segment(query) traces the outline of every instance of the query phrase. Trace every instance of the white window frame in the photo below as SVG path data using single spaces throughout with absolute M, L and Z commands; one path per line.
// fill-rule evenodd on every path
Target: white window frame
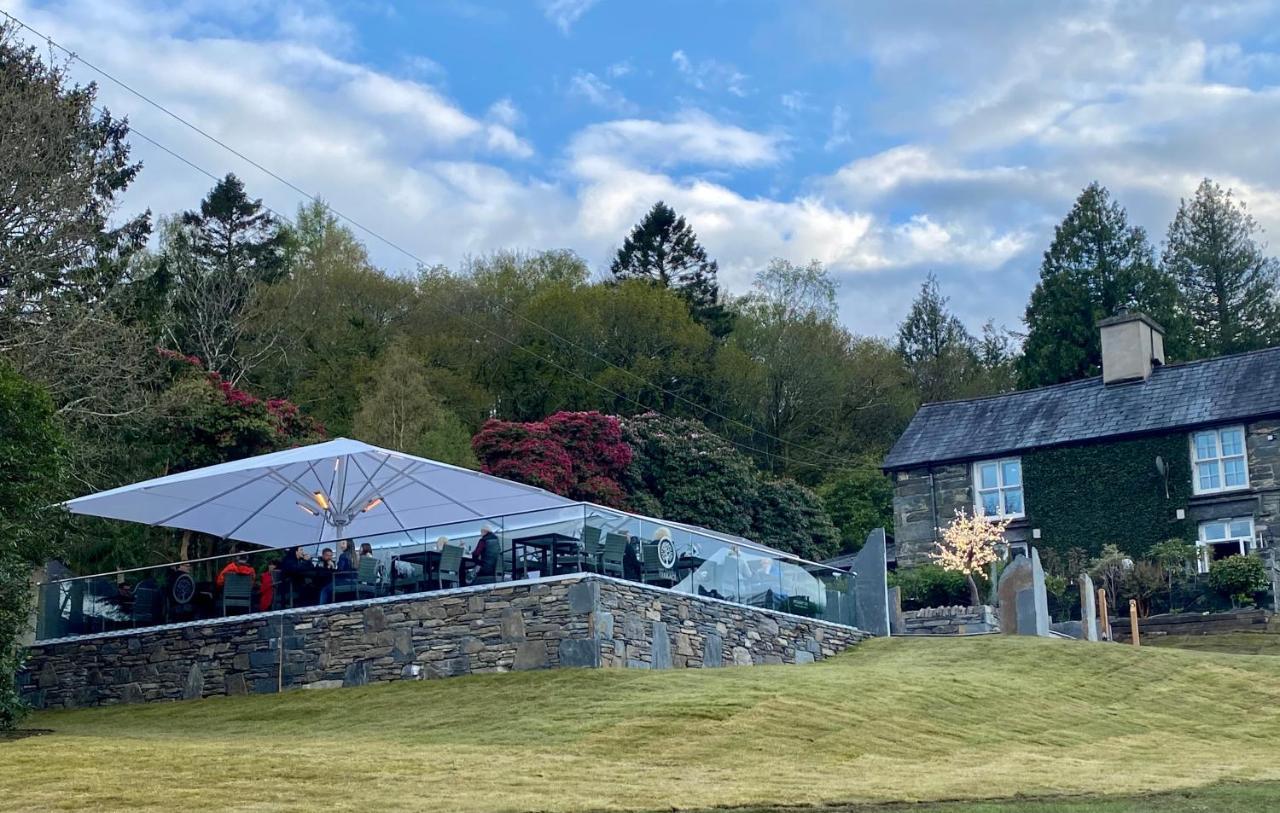
M 1212 561 L 1211 548 L 1216 545 L 1224 545 L 1235 541 L 1238 545 L 1239 555 L 1247 555 L 1256 549 L 1256 541 L 1257 529 L 1253 516 L 1214 519 L 1200 522 L 1197 529 L 1197 540 L 1196 544 L 1197 552 L 1197 571 L 1202 574 L 1208 572 Z M 1205 536 L 1206 525 L 1225 523 L 1227 527 L 1228 536 L 1222 539 L 1208 540 Z M 1230 526 L 1238 522 L 1249 522 L 1249 532 L 1247 536 L 1230 536 Z
M 1193 495 L 1205 495 L 1246 490 L 1250 489 L 1250 477 L 1247 445 L 1248 435 L 1244 425 L 1234 425 L 1192 432 L 1189 439 Z M 1226 485 L 1225 461 L 1236 459 L 1242 462 L 1245 480 L 1242 485 Z M 1224 456 L 1222 452 L 1222 433 L 1237 430 L 1241 436 L 1241 454 Z M 1205 488 L 1201 487 L 1199 466 L 1212 465 L 1216 468 L 1219 486 L 1215 488 Z M 1199 459 L 1197 455 L 1197 437 L 1212 435 L 1214 444 L 1214 457 Z
M 1022 472 L 1020 457 L 1008 457 L 1004 458 L 976 461 L 971 468 L 973 492 L 974 515 L 997 520 L 1002 519 L 1017 519 L 1025 517 L 1026 507 L 1025 481 Z M 1007 512 L 1005 504 L 1005 492 L 1015 488 L 1022 493 L 1022 510 L 1018 512 Z M 997 486 L 994 488 L 982 489 L 980 471 L 981 467 L 995 465 L 997 476 Z M 987 492 L 996 491 L 999 495 L 999 511 L 993 515 L 985 513 L 982 498 L 983 491 Z M 1010 462 L 1018 465 L 1019 476 L 1017 485 L 1006 485 L 1004 481 L 1004 466 Z

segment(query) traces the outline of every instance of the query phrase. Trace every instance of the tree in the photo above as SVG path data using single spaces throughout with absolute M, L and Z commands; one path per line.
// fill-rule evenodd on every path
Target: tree
M 727 313 L 721 304 L 717 278 L 718 264 L 710 259 L 686 220 L 663 202 L 659 200 L 632 230 L 615 256 L 610 269 L 616 280 L 640 278 L 677 291 L 688 302 L 695 318 L 717 337 L 726 336 L 732 327 Z
M 963 395 L 975 374 L 978 362 L 974 339 L 958 318 L 947 309 L 948 298 L 943 296 L 936 276 L 931 273 L 926 279 L 905 320 L 898 327 L 898 351 L 903 357 L 922 402 L 949 400 Z
M 840 535 L 827 512 L 822 500 L 811 490 L 790 479 L 766 480 L 759 482 L 753 516 L 754 540 L 809 560 L 822 560 L 835 555 L 840 547 Z
M 1178 282 L 1189 318 L 1190 353 L 1196 357 L 1209 357 L 1263 348 L 1280 340 L 1280 302 L 1277 298 L 1280 281 L 1280 265 L 1275 258 L 1265 256 L 1255 236 L 1261 230 L 1242 202 L 1233 200 L 1232 192 L 1205 178 L 1190 201 L 1183 199 L 1169 229 L 1162 262 L 1166 271 Z
M 172 320 L 169 330 L 171 343 L 180 350 L 203 359 L 206 365 L 236 383 L 274 349 L 274 330 L 270 340 L 256 342 L 257 355 L 249 358 L 242 353 L 250 326 L 255 295 L 261 286 L 280 281 L 287 267 L 291 235 L 258 200 L 249 199 L 240 180 L 229 173 L 203 198 L 198 211 L 189 211 L 165 226 L 162 244 L 162 262 L 173 281 Z
M 428 367 L 399 341 L 384 351 L 366 388 L 353 424 L 354 437 L 370 443 L 468 468 L 478 467 L 471 449 L 471 435 L 459 419 L 443 405 L 432 387 Z
M 876 528 L 893 528 L 893 483 L 878 468 L 874 459 L 869 456 L 853 462 L 854 467 L 835 472 L 817 489 L 825 508 L 839 532 L 842 552 L 855 552 L 861 548 L 870 532 Z
M 998 547 L 1002 542 L 1010 520 L 993 520 L 958 509 L 954 518 L 943 531 L 935 552 L 930 557 L 945 570 L 963 574 L 969 586 L 971 606 L 978 606 L 981 602 L 979 591 L 974 577 L 983 573 L 984 569 L 999 558 Z
M 1255 594 L 1265 591 L 1269 585 L 1264 563 L 1258 556 L 1234 555 L 1211 562 L 1209 576 L 1210 586 L 1231 600 L 1233 607 L 1250 606 L 1254 604 Z
M 1084 189 L 1066 219 L 1056 227 L 1054 240 L 1044 255 L 1039 278 L 1024 315 L 1028 332 L 1019 368 L 1020 386 L 1032 387 L 1063 382 L 1098 374 L 1101 367 L 1101 345 L 1096 323 L 1124 309 L 1143 311 L 1166 328 L 1166 351 L 1171 359 L 1181 358 L 1184 344 L 1177 289 L 1171 277 L 1156 266 L 1144 230 L 1128 223 L 1125 210 L 1110 198 L 1108 191 L 1095 182 Z
M 13 728 L 25 710 L 17 694 L 16 673 L 21 661 L 20 642 L 30 622 L 32 572 L 53 556 L 58 545 L 62 511 L 52 507 L 63 495 L 65 470 L 65 444 L 55 419 L 52 400 L 40 387 L 16 374 L 8 365 L 0 362 L 0 539 L 0 732 Z

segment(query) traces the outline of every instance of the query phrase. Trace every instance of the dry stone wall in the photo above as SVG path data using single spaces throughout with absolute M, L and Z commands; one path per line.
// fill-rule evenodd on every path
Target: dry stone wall
M 834 654 L 869 636 L 852 628 L 596 576 L 573 576 L 525 584 L 496 585 L 279 612 L 49 642 L 32 647 L 19 681 L 26 701 L 39 708 L 64 708 L 359 685 L 372 682 L 447 677 L 472 673 L 571 667 L 687 668 L 768 663 L 808 663 Z
M 930 608 L 903 612 L 904 635 L 960 635 L 999 632 L 999 626 L 995 609 L 987 605 L 976 607 L 959 606 Z

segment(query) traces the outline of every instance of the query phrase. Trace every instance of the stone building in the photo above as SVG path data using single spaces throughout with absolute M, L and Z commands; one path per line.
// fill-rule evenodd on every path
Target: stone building
M 1280 347 L 1188 363 L 1166 365 L 1162 327 L 1143 314 L 1126 314 L 1100 321 L 1103 367 L 1099 377 L 997 396 L 923 405 L 882 464 L 895 483 L 894 526 L 898 564 L 919 564 L 933 548 L 940 531 L 958 510 L 1011 519 L 1007 538 L 1014 553 L 1033 544 L 1043 550 L 1095 552 L 1106 543 L 1138 555 L 1162 539 L 1181 538 L 1197 543 L 1202 572 L 1216 558 L 1266 549 L 1280 525 L 1280 489 L 1275 482 L 1280 453 Z

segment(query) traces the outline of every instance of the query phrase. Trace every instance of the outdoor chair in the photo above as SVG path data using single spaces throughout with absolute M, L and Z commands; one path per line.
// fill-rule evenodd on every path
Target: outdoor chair
M 601 561 L 601 572 L 606 575 L 625 578 L 625 557 L 628 538 L 622 534 L 610 532 L 606 536 Z
M 492 569 L 492 575 L 480 575 L 480 569 L 483 569 L 483 562 L 470 584 L 479 585 L 498 583 L 505 580 L 506 573 L 510 551 L 505 543 L 500 542 L 496 559 L 491 561 Z
M 235 608 L 242 609 L 247 612 L 251 610 L 251 603 L 252 581 L 249 575 L 234 573 L 227 573 L 224 582 L 222 596 L 222 616 L 228 615 L 228 610 Z
M 135 586 L 133 593 L 132 621 L 134 627 L 142 627 L 154 625 L 161 620 L 161 611 L 162 591 L 156 586 L 141 586 Z
M 646 584 L 652 584 L 669 587 L 675 584 L 677 580 L 674 570 L 662 566 L 659 559 L 658 543 L 654 542 L 642 543 L 642 581 Z
M 399 573 L 397 560 L 393 559 L 392 564 L 392 572 L 396 574 L 393 584 L 395 593 L 411 593 L 425 591 L 428 587 L 428 580 L 422 566 L 415 563 L 408 563 L 411 571 L 408 575 Z
M 438 589 L 444 589 L 446 583 L 453 587 L 461 586 L 461 567 L 463 555 L 463 547 L 454 545 L 445 545 L 442 550 L 436 576 L 436 585 Z
M 334 601 L 340 601 L 349 596 L 358 599 L 366 596 L 371 597 L 377 597 L 379 592 L 378 567 L 379 561 L 371 556 L 366 556 L 360 560 L 357 570 L 354 574 L 340 574 L 334 585 Z
M 592 572 L 599 572 L 601 565 L 600 559 L 604 548 L 601 543 L 602 529 L 591 526 L 584 526 L 581 544 L 583 568 Z

